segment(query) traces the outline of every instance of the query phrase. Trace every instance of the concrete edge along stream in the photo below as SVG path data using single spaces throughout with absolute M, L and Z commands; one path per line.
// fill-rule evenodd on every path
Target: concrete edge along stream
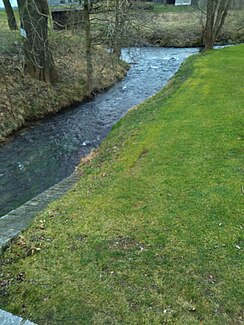
M 75 173 L 71 174 L 71 175 L 42 193 L 38 195 L 29 201 L 28 201 L 16 209 L 11 211 L 7 214 L 0 218 L 0 255 L 22 231 L 28 228 L 38 212 L 42 211 L 48 204 L 57 199 L 67 192 L 78 180 L 81 177 Z M 0 325 L 31 325 L 35 323 L 29 321 L 0 309 Z
M 5 311 L 1 310 L 0 311 L 0 324 L 3 325 L 34 325 L 36 324 L 30 321 L 26 320 L 25 320 L 22 318 L 14 315 Z
M 47 190 L 28 201 L 19 207 L 0 218 L 0 255 L 3 251 L 3 250 L 9 246 L 13 239 L 15 239 L 21 232 L 29 227 L 36 214 L 43 210 L 49 203 L 57 199 L 67 192 L 78 180 L 81 177 L 74 173 L 68 177 L 51 187 Z
M 2 253 L 20 233 L 29 227 L 32 221 L 36 215 L 40 212 L 51 202 L 57 199 L 67 192 L 78 180 L 81 177 L 74 173 L 68 177 L 32 199 L 28 201 L 16 209 L 11 211 L 7 214 L 0 218 L 0 256 Z M 34 325 L 34 323 L 0 309 L 0 325 Z

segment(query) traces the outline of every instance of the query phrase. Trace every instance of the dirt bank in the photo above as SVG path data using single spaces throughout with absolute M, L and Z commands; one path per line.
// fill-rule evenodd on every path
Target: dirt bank
M 22 127 L 30 120 L 37 119 L 72 105 L 85 99 L 85 56 L 82 37 L 80 33 L 64 32 L 52 32 L 49 38 L 60 77 L 60 82 L 53 87 L 23 75 L 23 57 L 21 53 L 21 40 L 18 32 L 10 32 L 7 27 L 5 12 L 1 12 L 0 31 L 0 109 L 0 143 L 4 141 L 10 134 Z M 190 47 L 201 46 L 202 25 L 201 27 L 199 12 L 188 10 L 173 12 L 159 12 L 155 9 L 134 16 L 134 25 L 141 28 L 132 28 L 125 40 L 124 46 L 133 45 L 154 45 L 168 47 Z M 109 87 L 123 77 L 127 68 L 125 64 L 112 61 L 108 53 L 97 46 L 93 50 L 94 79 L 93 92 L 102 90 Z M 243 10 L 232 10 L 229 15 L 217 41 L 219 44 L 236 43 L 244 42 Z M 173 6 L 170 10 L 179 10 Z M 166 10 L 164 6 L 159 10 Z
M 202 45 L 202 33 L 203 27 L 200 18 L 201 17 L 199 12 L 191 11 L 189 10 L 185 12 L 155 13 L 148 14 L 148 19 L 150 16 L 150 29 L 147 24 L 143 34 L 146 42 L 159 46 L 168 47 L 194 47 Z M 235 44 L 244 42 L 244 31 L 243 24 L 244 10 L 234 10 L 229 12 L 229 14 L 216 42 L 218 44 Z
M 25 125 L 28 121 L 40 118 L 51 113 L 55 113 L 66 107 L 82 101 L 86 98 L 85 89 L 85 68 L 86 70 L 84 49 L 80 40 L 68 33 L 62 34 L 56 33 L 51 39 L 51 44 L 60 78 L 60 82 L 53 86 L 33 79 L 23 75 L 23 59 L 21 54 L 19 41 L 14 41 L 15 50 L 10 54 L 8 50 L 6 53 L 1 53 L 0 64 L 0 87 L 1 91 L 0 102 L 0 142 L 3 142 L 12 133 Z M 93 92 L 101 91 L 110 86 L 123 77 L 128 67 L 124 62 L 118 63 L 112 60 L 110 56 L 100 47 L 95 47 L 93 52 L 94 76 Z

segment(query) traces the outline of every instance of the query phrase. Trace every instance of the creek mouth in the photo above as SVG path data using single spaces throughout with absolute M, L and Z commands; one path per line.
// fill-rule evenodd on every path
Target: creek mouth
M 1 217 L 70 175 L 79 163 L 80 159 L 89 153 L 92 149 L 97 148 L 115 123 L 124 116 L 128 109 L 138 104 L 161 89 L 175 73 L 183 61 L 191 55 L 199 51 L 195 48 L 166 48 L 145 47 L 139 48 L 123 49 L 122 54 L 123 59 L 132 65 L 124 79 L 105 92 L 98 94 L 90 101 L 61 112 L 17 133 L 12 140 L 0 147 L 0 215 Z

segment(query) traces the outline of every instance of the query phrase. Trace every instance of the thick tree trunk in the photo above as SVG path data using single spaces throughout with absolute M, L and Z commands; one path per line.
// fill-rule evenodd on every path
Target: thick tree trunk
M 91 94 L 93 85 L 93 74 L 92 55 L 92 44 L 90 26 L 90 9 L 89 0 L 84 0 L 84 18 L 85 32 L 86 40 L 85 38 L 86 54 L 86 64 L 87 68 L 86 75 L 86 92 L 88 96 Z
M 47 0 L 17 0 L 19 8 L 21 23 L 21 28 L 23 29 L 24 41 L 25 68 L 25 72 L 29 74 L 34 78 L 48 83 L 55 83 L 58 79 L 58 75 L 55 67 L 53 58 L 51 52 L 49 48 L 48 37 L 48 20 L 49 10 Z
M 231 0 L 208 0 L 207 5 L 207 12 L 206 23 L 204 33 L 204 50 L 208 50 L 213 48 L 215 42 L 223 26 L 228 13 L 229 7 L 230 9 Z
M 214 42 L 213 30 L 214 20 L 214 3 L 212 0 L 208 0 L 207 5 L 207 11 L 206 24 L 204 34 L 204 50 L 208 50 L 213 48 Z
M 17 30 L 18 28 L 15 17 L 14 12 L 11 5 L 10 0 L 3 0 L 4 5 L 5 9 L 7 15 L 8 23 L 10 30 Z

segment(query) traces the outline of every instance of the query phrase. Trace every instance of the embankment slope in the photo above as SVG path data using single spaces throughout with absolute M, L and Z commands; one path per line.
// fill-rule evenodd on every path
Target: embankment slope
M 21 315 L 41 324 L 53 324 L 62 322 L 66 324 L 157 324 L 166 322 L 176 324 L 237 324 L 243 322 L 242 306 L 243 292 L 241 281 L 243 274 L 243 262 L 242 258 L 243 243 L 241 217 L 242 200 L 241 185 L 242 170 L 241 163 L 241 145 L 243 138 L 241 126 L 244 98 L 244 45 L 206 53 L 188 59 L 180 71 L 166 88 L 128 113 L 113 129 L 98 151 L 81 163 L 79 170 L 84 176 L 75 187 L 60 200 L 50 206 L 0 259 L 0 307 Z

